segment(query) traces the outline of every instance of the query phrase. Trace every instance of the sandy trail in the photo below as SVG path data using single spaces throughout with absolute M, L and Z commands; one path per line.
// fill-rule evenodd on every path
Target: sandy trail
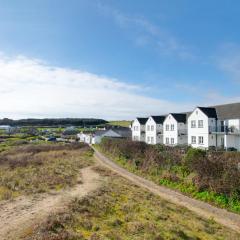
M 238 232 L 240 232 L 240 215 L 229 212 L 227 210 L 218 208 L 211 205 L 207 203 L 194 199 L 184 195 L 179 192 L 170 189 L 156 184 L 135 174 L 131 173 L 118 165 L 95 149 L 95 156 L 99 163 L 122 176 L 123 177 L 129 180 L 138 186 L 142 187 L 163 198 L 164 199 L 177 205 L 185 207 L 190 210 L 194 212 L 200 216 L 208 219 L 213 218 L 217 222 L 221 224 Z
M 0 240 L 20 239 L 24 235 L 31 231 L 34 225 L 40 222 L 49 216 L 49 214 L 57 212 L 61 210 L 75 197 L 82 197 L 95 190 L 100 186 L 100 176 L 96 172 L 91 169 L 91 167 L 88 167 L 81 170 L 81 179 L 83 183 L 77 185 L 73 188 L 66 190 L 53 193 L 48 193 L 31 196 L 22 196 L 12 201 L 6 201 L 0 204 Z

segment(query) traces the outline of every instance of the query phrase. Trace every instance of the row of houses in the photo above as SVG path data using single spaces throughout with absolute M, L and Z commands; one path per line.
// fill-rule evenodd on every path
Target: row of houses
M 143 141 L 149 144 L 162 144 L 174 146 L 175 145 L 190 145 L 193 147 L 207 149 L 212 148 L 227 149 L 234 148 L 240 151 L 240 103 L 234 103 L 232 104 L 228 104 L 209 107 L 196 107 L 192 112 L 180 113 L 170 113 L 166 115 L 158 116 L 152 116 L 145 118 L 137 118 L 133 121 L 131 126 L 132 134 L 132 141 Z

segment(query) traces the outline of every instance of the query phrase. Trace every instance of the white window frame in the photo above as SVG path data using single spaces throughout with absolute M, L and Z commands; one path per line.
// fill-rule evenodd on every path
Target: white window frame
M 171 124 L 171 131 L 174 131 L 174 124 Z
M 154 131 L 154 125 L 151 125 L 151 131 Z
M 198 120 L 198 128 L 203 128 L 203 120 Z M 200 123 L 201 123 L 201 124 L 200 125 Z
M 203 136 L 199 136 L 198 139 L 198 143 L 199 145 L 203 145 L 204 144 L 204 140 Z
M 191 120 L 191 128 L 196 128 L 196 120 Z
M 196 144 L 196 139 L 197 141 L 196 137 L 197 136 L 191 136 L 191 144 Z
M 150 131 L 150 125 L 147 125 L 147 131 Z
M 166 137 L 166 144 L 169 144 L 169 137 Z
M 166 124 L 166 129 L 165 127 L 166 131 L 169 131 L 169 124 Z
M 174 141 L 175 142 L 173 137 L 172 139 L 171 137 L 171 144 L 174 145 Z

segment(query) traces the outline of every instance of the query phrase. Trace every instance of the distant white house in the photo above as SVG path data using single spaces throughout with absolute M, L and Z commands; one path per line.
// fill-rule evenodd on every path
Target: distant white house
M 148 119 L 149 118 L 136 118 L 132 123 L 132 129 L 131 127 L 132 133 L 132 140 L 135 141 L 140 141 L 144 142 L 145 140 L 145 125 Z
M 172 146 L 176 145 L 180 145 L 187 144 L 187 129 L 186 114 L 176 113 L 169 113 L 171 114 L 167 115 L 163 123 L 163 143 L 166 145 L 172 145 Z
M 145 142 L 149 144 L 163 144 L 163 124 L 165 117 L 166 116 L 150 116 L 147 121 L 145 125 Z
M 89 144 L 92 144 L 93 142 L 93 133 L 89 132 L 90 133 L 86 133 L 80 132 L 82 133 L 77 134 L 77 137 L 81 143 L 82 142 Z
M 121 127 L 116 127 L 112 129 L 102 130 L 95 131 L 94 133 L 82 133 L 78 134 L 78 138 L 80 142 L 84 142 L 88 144 L 97 144 L 101 142 L 103 138 L 131 138 L 131 131 L 129 128 Z

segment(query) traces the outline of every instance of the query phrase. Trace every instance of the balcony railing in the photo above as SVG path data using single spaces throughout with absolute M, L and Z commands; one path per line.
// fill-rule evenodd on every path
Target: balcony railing
M 229 134 L 240 134 L 240 130 L 235 128 L 236 127 L 220 126 L 215 127 L 213 126 L 209 126 L 209 131 L 210 133 Z

